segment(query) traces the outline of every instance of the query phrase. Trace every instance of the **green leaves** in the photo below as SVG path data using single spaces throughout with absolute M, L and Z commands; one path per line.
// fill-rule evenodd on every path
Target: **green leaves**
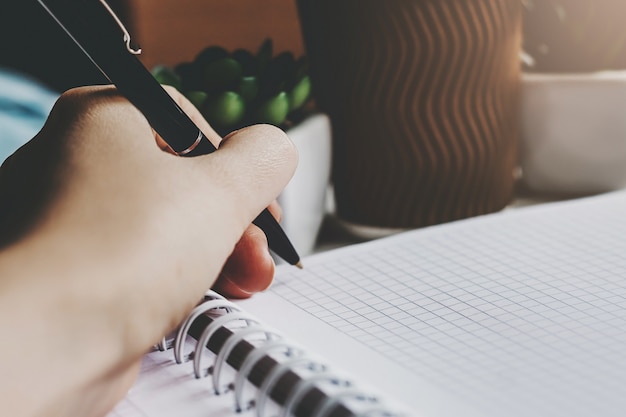
M 219 46 L 210 46 L 201 51 L 192 62 L 181 63 L 173 69 L 160 65 L 153 68 L 152 73 L 160 83 L 174 86 L 182 92 L 200 111 L 207 120 L 219 133 L 224 135 L 233 130 L 252 124 L 267 123 L 282 127 L 294 122 L 293 118 L 298 117 L 311 95 L 311 81 L 308 75 L 308 67 L 304 57 L 296 60 L 292 53 L 285 52 L 273 57 L 273 44 L 271 39 L 266 39 L 255 53 L 240 48 L 230 53 Z
M 311 93 L 311 81 L 309 76 L 304 76 L 291 90 L 289 94 L 289 98 L 290 110 L 298 109 L 304 104 L 309 97 Z
M 208 94 L 204 91 L 189 91 L 184 94 L 186 97 L 196 108 L 201 109 L 204 105 L 208 98 Z
M 214 125 L 219 128 L 234 126 L 242 120 L 245 114 L 246 104 L 243 98 L 238 94 L 232 91 L 227 91 L 220 93 L 214 97 L 207 100 L 206 105 L 201 108 L 203 115 Z
M 262 102 L 257 109 L 255 113 L 255 119 L 260 123 L 266 123 L 280 126 L 285 121 L 290 109 L 290 105 L 287 93 L 281 90 L 277 95 Z
M 243 75 L 243 70 L 241 64 L 234 59 L 229 57 L 225 57 L 206 64 L 203 69 L 203 77 L 206 91 L 210 92 L 215 90 L 219 90 L 223 88 L 231 88 L 237 84 Z
M 240 79 L 237 89 L 246 102 L 250 102 L 254 100 L 257 96 L 259 91 L 259 82 L 257 76 L 251 75 L 253 76 L 245 76 Z

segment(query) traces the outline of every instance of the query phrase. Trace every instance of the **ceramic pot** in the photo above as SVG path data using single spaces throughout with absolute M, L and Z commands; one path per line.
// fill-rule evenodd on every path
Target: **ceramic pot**
M 331 165 L 331 127 L 329 117 L 324 114 L 317 114 L 307 118 L 296 126 L 288 130 L 287 134 L 296 146 L 299 156 L 299 161 L 294 175 L 278 199 L 283 212 L 281 224 L 292 243 L 301 256 L 308 255 L 314 251 L 316 240 L 326 212 L 326 198 L 330 179 Z
M 331 117 L 333 128 L 333 180 L 337 214 L 343 220 L 364 225 L 393 228 L 418 227 L 496 211 L 506 206 L 512 200 L 519 134 L 519 98 L 521 34 L 521 2 L 517 0 L 297 0 L 315 96 L 321 109 Z

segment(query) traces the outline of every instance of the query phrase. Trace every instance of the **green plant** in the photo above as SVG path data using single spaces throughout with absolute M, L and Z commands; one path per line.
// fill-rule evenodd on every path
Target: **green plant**
M 525 7 L 524 24 L 524 48 L 534 61 L 534 66 L 528 70 L 551 72 L 583 72 L 610 69 L 626 69 L 626 33 L 623 21 L 626 14 L 626 2 L 622 0 L 521 0 Z
M 236 50 L 231 53 L 219 46 L 211 46 L 201 51 L 193 61 L 182 63 L 173 68 L 162 65 L 155 66 L 152 70 L 153 76 L 162 84 L 170 85 L 178 89 L 196 106 L 211 125 L 222 135 L 245 126 L 258 123 L 267 123 L 285 128 L 298 122 L 306 114 L 305 107 L 311 95 L 311 84 L 305 57 L 295 58 L 291 52 L 284 52 L 274 56 L 272 39 L 266 39 L 256 53 L 241 49 Z

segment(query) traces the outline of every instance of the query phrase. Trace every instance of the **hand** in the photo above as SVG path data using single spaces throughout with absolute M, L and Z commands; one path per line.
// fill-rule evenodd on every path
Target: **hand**
M 4 200 L 20 200 L 5 208 L 4 212 L 0 211 L 0 246 L 17 238 L 29 227 L 28 223 L 38 219 L 38 211 L 46 205 L 41 200 L 44 194 L 51 191 L 49 184 L 24 184 L 25 182 L 42 181 L 41 177 L 34 176 L 25 163 L 14 163 L 16 159 L 33 158 L 32 165 L 37 166 L 52 162 L 48 151 L 43 153 L 31 152 L 27 155 L 25 150 L 21 150 L 8 161 L 0 172 L 0 178 L 7 177 L 4 184 L 0 183 L 0 195 L 10 196 Z M 256 292 L 266 289 L 273 279 L 275 264 L 269 253 L 265 234 L 256 226 L 251 223 L 242 236 L 231 256 L 220 273 L 213 288 L 225 296 L 237 298 L 246 298 Z M 165 86 L 167 90 L 182 108 L 201 129 L 216 147 L 220 146 L 222 139 L 210 126 L 193 105 L 175 89 Z M 282 213 L 278 204 L 274 200 L 268 208 L 273 215 L 280 221 Z M 155 136 L 159 147 L 165 151 L 169 149 L 161 137 Z M 8 165 L 17 166 L 17 173 L 9 170 Z M 10 188 L 17 195 L 11 196 Z M 27 145 L 29 150 L 33 145 Z M 19 172 L 26 169 L 26 172 Z
M 282 131 L 268 126 L 247 128 L 230 135 L 217 152 L 201 157 L 181 158 L 161 151 L 155 144 L 156 137 L 144 117 L 112 88 L 84 88 L 71 91 L 59 100 L 42 132 L 7 161 L 0 171 L 0 231 L 3 249 L 0 253 L 0 326 L 7 335 L 20 334 L 15 343 L 0 344 L 3 406 L 12 414 L 103 415 L 121 398 L 132 381 L 138 360 L 148 347 L 178 324 L 219 276 L 219 287 L 241 297 L 268 284 L 250 279 L 257 268 L 267 274 L 274 269 L 261 233 L 249 224 L 279 194 L 295 168 L 295 150 Z M 217 146 L 219 138 L 193 110 L 184 105 Z
M 267 289 L 273 280 L 275 265 L 273 259 L 269 254 L 267 239 L 263 231 L 251 223 L 242 236 L 218 277 L 213 288 L 224 296 L 236 298 L 248 298 L 254 293 Z M 205 134 L 218 149 L 223 140 L 211 127 L 193 105 L 174 88 L 166 86 L 164 87 L 194 122 Z M 277 202 L 273 201 L 268 208 L 275 218 L 280 222 L 282 212 Z M 157 136 L 157 143 L 164 151 L 170 152 L 166 142 Z M 223 139 L 228 140 L 236 132 Z
M 267 239 L 263 231 L 252 223 L 246 230 L 236 245 L 234 251 L 226 262 L 213 288 L 221 294 L 233 298 L 248 298 L 254 293 L 267 289 L 273 280 L 275 267 L 274 261 L 269 252 Z M 279 222 L 283 214 L 278 202 L 274 201 L 267 208 Z

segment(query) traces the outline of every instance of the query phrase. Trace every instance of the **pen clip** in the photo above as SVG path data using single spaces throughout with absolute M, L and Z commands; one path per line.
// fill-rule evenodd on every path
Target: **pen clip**
M 103 6 L 108 12 L 115 21 L 122 31 L 123 32 L 124 40 L 127 51 L 134 55 L 138 55 L 142 52 L 141 48 L 134 48 L 132 45 L 131 38 L 130 34 L 120 19 L 106 2 L 105 0 L 99 0 Z

